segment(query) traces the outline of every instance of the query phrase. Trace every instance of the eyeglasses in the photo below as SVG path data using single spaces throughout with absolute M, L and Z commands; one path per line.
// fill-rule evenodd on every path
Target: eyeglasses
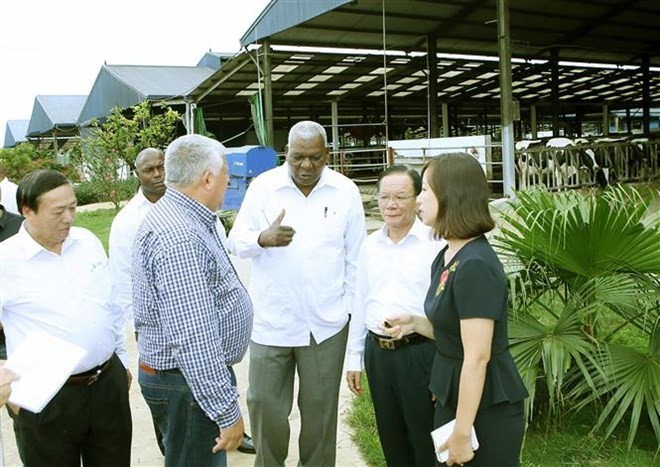
M 384 203 L 388 201 L 392 201 L 396 204 L 402 203 L 412 198 L 416 198 L 416 195 L 393 194 L 385 193 L 379 193 L 377 197 L 379 202 Z

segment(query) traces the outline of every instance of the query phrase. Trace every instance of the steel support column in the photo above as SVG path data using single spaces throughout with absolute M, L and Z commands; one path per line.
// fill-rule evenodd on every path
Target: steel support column
M 270 57 L 271 53 L 270 40 L 264 39 L 262 46 L 262 70 L 264 78 L 264 117 L 266 129 L 266 144 L 272 147 L 275 145 L 274 136 L 274 123 L 272 97 L 272 81 L 271 62 Z
M 512 196 L 515 185 L 514 154 L 513 111 L 511 56 L 509 19 L 509 0 L 497 0 L 498 38 L 501 111 L 502 142 L 503 182 L 503 192 L 505 196 Z
M 427 49 L 428 86 L 427 90 L 428 120 L 428 134 L 430 138 L 435 138 L 440 136 L 439 131 L 437 101 L 437 57 L 436 36 L 428 35 L 426 39 Z

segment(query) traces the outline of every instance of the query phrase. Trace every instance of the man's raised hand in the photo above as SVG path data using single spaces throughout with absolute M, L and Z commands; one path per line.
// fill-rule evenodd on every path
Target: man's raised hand
M 285 209 L 282 209 L 280 213 L 267 229 L 261 232 L 258 239 L 258 244 L 264 248 L 273 247 L 279 247 L 288 246 L 291 242 L 296 231 L 292 227 L 284 225 L 280 225 L 285 215 Z

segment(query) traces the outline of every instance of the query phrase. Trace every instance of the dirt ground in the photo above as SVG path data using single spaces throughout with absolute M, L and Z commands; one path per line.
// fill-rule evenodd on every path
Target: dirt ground
M 149 410 L 141 395 L 137 379 L 137 352 L 134 339 L 128 339 L 131 362 L 131 371 L 135 378 L 130 390 L 130 400 L 133 422 L 132 466 L 153 467 L 163 466 L 163 459 L 156 443 Z M 345 415 L 350 406 L 352 395 L 343 382 L 340 393 L 338 437 L 337 446 L 337 466 L 367 467 L 351 438 L 352 431 L 345 422 Z M 3 407 L 0 413 L 2 442 L 4 453 L 5 467 L 21 467 L 16 448 L 11 420 Z M 250 433 L 245 396 L 247 387 L 249 354 L 241 362 L 234 367 L 241 395 L 240 404 L 247 432 Z M 290 416 L 291 436 L 287 466 L 296 466 L 298 461 L 297 439 L 300 428 L 300 417 L 294 403 L 294 408 Z M 244 467 L 253 466 L 255 456 L 236 451 L 229 454 L 227 463 L 231 467 Z M 249 279 L 249 262 L 233 258 L 238 272 L 245 284 Z

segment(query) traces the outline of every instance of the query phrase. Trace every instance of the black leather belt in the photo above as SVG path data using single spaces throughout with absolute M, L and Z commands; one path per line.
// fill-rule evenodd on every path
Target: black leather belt
M 70 376 L 67 380 L 65 384 L 70 385 L 93 385 L 108 369 L 112 360 L 111 359 L 98 366 L 85 372 Z
M 430 341 L 427 337 L 417 333 L 412 333 L 404 336 L 400 339 L 394 339 L 390 337 L 382 336 L 369 331 L 369 335 L 373 342 L 381 348 L 387 350 L 396 350 L 411 345 Z

